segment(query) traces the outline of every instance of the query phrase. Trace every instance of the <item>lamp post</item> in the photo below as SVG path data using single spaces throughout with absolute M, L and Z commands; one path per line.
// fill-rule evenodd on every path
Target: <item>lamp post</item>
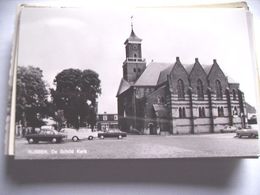
M 245 122 L 244 118 L 245 116 L 243 112 L 242 111 L 240 115 L 241 115 L 242 124 L 242 128 L 245 128 Z

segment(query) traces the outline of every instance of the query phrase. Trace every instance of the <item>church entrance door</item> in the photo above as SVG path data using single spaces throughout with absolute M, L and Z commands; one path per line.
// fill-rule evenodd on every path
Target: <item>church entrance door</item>
M 149 125 L 149 130 L 151 135 L 152 135 L 156 134 L 155 130 L 154 125 L 155 124 L 151 123 Z

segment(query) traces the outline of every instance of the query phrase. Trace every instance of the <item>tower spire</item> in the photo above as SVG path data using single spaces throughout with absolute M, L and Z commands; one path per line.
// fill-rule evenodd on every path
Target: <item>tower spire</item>
M 133 16 L 131 16 L 131 29 L 133 32 Z
M 133 28 L 133 16 L 129 17 L 131 18 L 131 32 L 129 37 L 124 43 L 124 44 L 136 42 L 140 42 L 143 40 L 141 39 L 135 35 Z

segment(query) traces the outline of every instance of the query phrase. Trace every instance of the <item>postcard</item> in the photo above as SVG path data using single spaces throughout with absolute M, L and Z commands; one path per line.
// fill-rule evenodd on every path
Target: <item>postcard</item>
M 237 6 L 216 6 L 142 7 L 131 8 L 126 7 L 102 8 L 21 5 L 18 11 L 11 70 L 11 103 L 8 132 L 7 153 L 17 159 L 137 159 L 235 157 L 258 157 L 258 141 L 257 106 L 259 99 L 257 92 L 257 76 L 252 29 L 252 15 L 243 2 Z

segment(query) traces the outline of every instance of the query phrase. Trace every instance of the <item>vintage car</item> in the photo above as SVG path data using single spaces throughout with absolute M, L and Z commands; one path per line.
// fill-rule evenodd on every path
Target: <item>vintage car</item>
M 98 137 L 98 133 L 96 132 L 92 132 L 92 130 L 88 128 L 81 128 L 77 130 L 78 129 L 68 128 L 62 128 L 60 132 L 65 135 L 66 135 L 68 140 L 71 140 L 75 142 L 81 140 L 85 139 L 92 140 L 97 137 Z
M 237 131 L 237 127 L 228 125 L 226 126 L 222 129 L 219 131 L 222 133 L 227 133 L 236 132 Z
M 26 135 L 25 136 L 25 137 L 30 144 L 35 143 L 39 143 L 37 142 L 42 141 L 54 143 L 60 143 L 66 136 L 62 134 L 55 130 L 51 129 L 42 129 L 37 133 L 30 133 Z
M 252 129 L 250 126 L 249 128 L 238 130 L 236 132 L 236 136 L 239 138 L 241 138 L 245 136 L 245 137 L 252 138 L 258 138 L 258 130 L 256 129 Z
M 99 132 L 98 135 L 98 137 L 102 139 L 106 138 L 117 137 L 118 139 L 122 139 L 122 138 L 127 136 L 127 135 L 126 133 L 116 129 L 111 129 L 103 132 Z

